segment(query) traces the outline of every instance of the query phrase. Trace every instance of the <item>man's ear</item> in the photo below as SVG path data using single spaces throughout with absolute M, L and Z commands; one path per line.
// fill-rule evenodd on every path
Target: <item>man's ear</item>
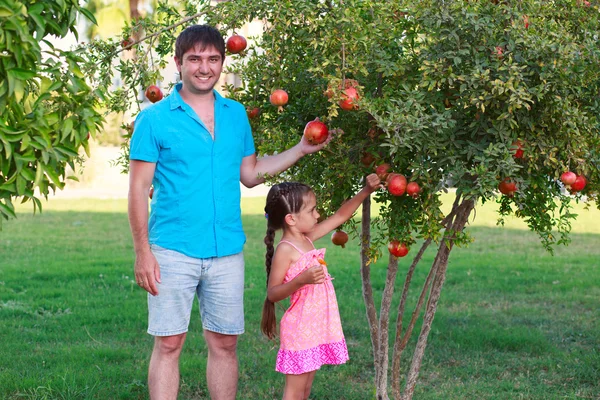
M 291 214 L 287 214 L 284 218 L 286 224 L 291 226 L 295 225 L 296 222 L 294 216 Z

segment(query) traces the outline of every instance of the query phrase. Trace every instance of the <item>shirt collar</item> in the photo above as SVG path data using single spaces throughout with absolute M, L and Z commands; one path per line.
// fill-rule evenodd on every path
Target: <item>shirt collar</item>
M 170 99 L 170 109 L 173 110 L 179 107 L 183 107 L 184 104 L 186 104 L 181 97 L 179 93 L 181 89 L 183 84 L 180 82 L 175 85 L 174 89 L 169 97 Z M 215 106 L 222 107 L 228 107 L 228 105 L 224 98 L 213 88 L 213 92 L 215 99 Z

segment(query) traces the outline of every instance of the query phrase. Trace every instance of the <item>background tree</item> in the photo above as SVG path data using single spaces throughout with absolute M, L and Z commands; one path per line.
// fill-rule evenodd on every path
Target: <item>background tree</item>
M 269 183 L 291 179 L 306 182 L 315 188 L 324 216 L 330 213 L 359 188 L 362 177 L 383 163 L 421 187 L 414 197 L 383 191 L 374 196 L 380 213 L 370 216 L 370 200 L 364 203 L 360 225 L 350 221 L 345 228 L 361 236 L 361 276 L 374 357 L 376 397 L 388 400 L 390 365 L 392 398 L 411 399 L 445 278 L 451 249 L 472 241 L 465 228 L 478 202 L 499 201 L 499 221 L 512 214 L 524 219 L 550 252 L 555 244 L 568 244 L 573 201 L 598 202 L 600 145 L 599 134 L 600 88 L 597 4 L 572 0 L 550 2 L 530 0 L 516 2 L 427 0 L 418 3 L 353 0 L 339 1 L 238 1 L 232 2 L 188 2 L 176 9 L 160 2 L 153 18 L 140 18 L 135 27 L 127 26 L 122 37 L 135 28 L 144 32 L 135 45 L 139 57 L 136 63 L 121 59 L 116 67 L 126 85 L 121 89 L 105 94 L 106 106 L 115 111 L 139 109 L 139 89 L 160 80 L 165 58 L 173 55 L 173 39 L 187 24 L 208 22 L 217 26 L 229 37 L 245 23 L 256 20 L 264 22 L 264 30 L 251 47 L 235 56 L 229 70 L 242 78 L 242 88 L 227 87 L 230 96 L 262 112 L 252 121 L 258 153 L 267 155 L 296 143 L 306 123 L 316 117 L 344 133 L 323 151 L 302 160 L 285 174 L 269 178 Z M 378 310 L 370 280 L 370 266 L 392 240 L 413 248 L 396 314 L 390 309 L 400 260 L 390 253 L 386 281 Z M 107 88 L 114 72 L 113 61 L 122 50 L 119 39 L 90 43 L 84 70 L 94 88 Z M 425 250 L 433 243 L 438 248 L 424 285 L 409 297 L 413 274 Z M 281 112 L 268 101 L 274 89 L 285 89 L 290 99 Z M 421 325 L 410 362 L 404 367 L 402 355 L 420 319 Z M 576 183 L 566 187 L 559 179 L 566 170 L 586 179 L 588 184 L 579 190 Z M 442 212 L 441 192 L 452 191 L 456 197 L 449 211 Z M 120 162 L 127 168 L 127 146 Z M 390 327 L 392 314 L 397 320 Z
M 68 0 L 39 2 L 35 1 L 2 0 L 0 4 L 0 74 L 3 78 L 0 82 L 0 193 L 0 221 L 15 216 L 12 200 L 33 201 L 34 210 L 41 209 L 41 203 L 34 193 L 47 197 L 50 190 L 62 189 L 66 178 L 66 166 L 74 168 L 79 156 L 79 149 L 84 148 L 87 152 L 90 135 L 94 136 L 103 121 L 96 107 L 103 94 L 89 85 L 81 68 L 83 61 L 82 48 L 65 50 L 55 47 L 49 38 L 65 38 L 70 32 L 77 38 L 76 23 L 79 13 L 94 22 L 93 15 L 80 7 L 78 1 Z

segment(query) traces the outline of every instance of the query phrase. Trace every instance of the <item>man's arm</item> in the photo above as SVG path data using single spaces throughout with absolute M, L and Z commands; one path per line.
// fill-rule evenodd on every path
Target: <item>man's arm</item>
M 267 156 L 258 159 L 254 154 L 243 158 L 241 166 L 240 176 L 240 180 L 245 186 L 250 188 L 255 186 L 264 182 L 264 175 L 274 175 L 287 169 L 294 164 L 301 158 L 306 155 L 319 151 L 329 143 L 334 135 L 330 134 L 328 140 L 321 144 L 317 145 L 310 145 L 303 136 L 301 141 L 291 148 L 281 153 L 275 155 Z
M 157 262 L 150 249 L 148 238 L 148 196 L 155 169 L 155 163 L 151 163 L 137 160 L 131 160 L 130 163 L 128 205 L 128 216 L 133 239 L 134 248 L 136 256 L 134 271 L 136 280 L 139 285 L 150 293 L 154 295 L 158 293 L 156 288 L 155 281 L 160 281 L 160 272 Z

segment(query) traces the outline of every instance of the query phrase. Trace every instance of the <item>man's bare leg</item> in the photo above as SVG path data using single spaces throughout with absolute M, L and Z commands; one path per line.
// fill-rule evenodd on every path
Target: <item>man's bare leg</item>
M 177 400 L 179 385 L 179 357 L 186 337 L 186 333 L 178 335 L 161 337 L 155 337 L 155 341 L 149 367 L 148 383 L 151 400 Z
M 237 391 L 238 379 L 237 340 L 237 335 L 225 335 L 205 330 L 204 333 L 208 348 L 207 374 L 207 379 L 208 389 L 212 400 L 235 400 Z

